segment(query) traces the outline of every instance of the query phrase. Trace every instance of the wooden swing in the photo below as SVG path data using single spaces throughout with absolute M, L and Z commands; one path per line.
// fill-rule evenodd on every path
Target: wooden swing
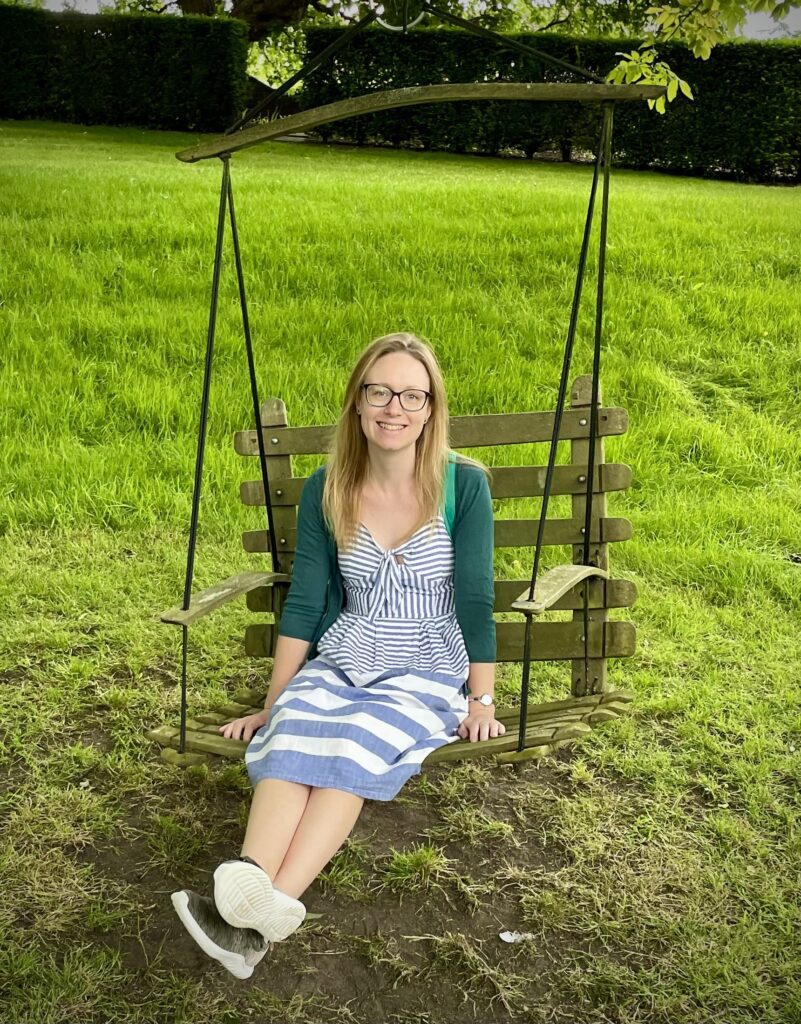
M 477 83 L 422 86 L 357 97 L 248 127 L 275 100 L 378 17 L 372 11 L 218 140 L 176 154 L 186 163 L 218 156 L 223 166 L 186 574 L 182 606 L 162 613 L 162 620 L 182 628 L 181 726 L 161 726 L 146 733 L 163 747 L 162 756 L 173 764 L 188 765 L 216 755 L 241 759 L 247 744 L 219 736 L 219 725 L 262 709 L 266 690 L 243 689 L 216 711 L 188 717 L 186 671 L 189 626 L 242 595 L 262 620 L 246 629 L 244 650 L 255 657 L 273 656 L 282 607 L 291 580 L 297 510 L 304 479 L 293 475 L 292 456 L 327 453 L 333 426 L 289 427 L 284 403 L 279 397 L 259 402 L 230 174 L 231 152 L 346 117 L 413 104 L 469 100 L 586 101 L 602 103 L 603 119 L 581 248 L 558 393 L 553 411 L 452 418 L 451 446 L 456 449 L 550 442 L 547 466 L 506 466 L 493 469 L 491 491 L 495 500 L 541 497 L 539 520 L 495 519 L 495 547 L 530 547 L 536 531 L 531 579 L 495 581 L 495 612 L 520 612 L 523 622 L 497 622 L 497 662 L 523 661 L 520 708 L 497 712 L 507 729 L 505 736 L 480 742 L 457 741 L 431 752 L 423 765 L 487 755 L 504 764 L 540 757 L 589 733 L 593 727 L 619 715 L 634 698 L 631 692 L 609 688 L 607 659 L 632 655 L 636 641 L 633 623 L 609 620 L 610 609 L 631 607 L 637 597 L 634 583 L 609 576 L 609 544 L 631 537 L 630 522 L 607 516 L 606 493 L 627 488 L 632 476 L 628 466 L 605 462 L 604 437 L 623 434 L 628 426 L 625 410 L 601 407 L 599 377 L 613 104 L 617 102 L 657 98 L 666 90 L 655 86 L 612 86 L 588 72 L 422 3 L 419 10 L 572 71 L 594 83 Z M 192 596 L 192 586 L 223 241 L 227 213 L 230 220 L 256 429 L 240 432 L 234 439 L 237 453 L 258 459 L 261 479 L 241 484 L 242 503 L 265 508 L 267 529 L 246 532 L 242 538 L 246 551 L 271 555 L 272 570 L 240 573 Z M 603 181 L 592 376 L 577 377 L 571 389 L 569 409 L 564 407 L 598 182 Z M 530 661 L 569 661 L 571 668 L 570 698 L 533 705 L 528 700 Z M 548 545 L 571 545 L 572 561 L 539 575 L 540 553 Z M 548 519 L 549 495 L 571 495 L 570 517 Z M 570 465 L 555 465 L 558 442 L 570 442 Z M 540 621 L 540 617 L 556 612 L 572 612 L 570 621 Z

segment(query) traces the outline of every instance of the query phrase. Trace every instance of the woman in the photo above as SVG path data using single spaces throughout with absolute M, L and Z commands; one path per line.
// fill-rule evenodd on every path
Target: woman
M 482 741 L 506 732 L 494 714 L 495 630 L 493 615 L 493 518 L 487 476 L 482 466 L 449 453 L 447 404 L 441 372 L 430 348 L 411 333 L 396 333 L 376 339 L 363 352 L 350 376 L 329 462 L 309 478 L 300 499 L 294 577 L 281 617 L 270 688 L 263 712 L 233 721 L 219 730 L 224 736 L 249 742 L 245 761 L 255 791 L 241 857 L 219 865 L 214 875 L 214 901 L 185 890 L 171 897 L 182 922 L 200 946 L 239 978 L 247 978 L 273 942 L 285 939 L 306 917 L 300 897 L 350 834 L 366 799 L 391 800 L 432 749 L 457 740 Z

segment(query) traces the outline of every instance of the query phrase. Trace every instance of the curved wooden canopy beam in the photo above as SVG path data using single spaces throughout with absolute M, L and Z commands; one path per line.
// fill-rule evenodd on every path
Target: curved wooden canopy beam
M 344 100 L 266 122 L 178 152 L 177 159 L 189 163 L 225 155 L 287 134 L 307 131 L 323 124 L 364 114 L 413 105 L 469 100 L 619 102 L 658 98 L 667 91 L 663 86 L 581 84 L 563 83 L 494 83 L 470 83 L 420 86 L 377 92 Z

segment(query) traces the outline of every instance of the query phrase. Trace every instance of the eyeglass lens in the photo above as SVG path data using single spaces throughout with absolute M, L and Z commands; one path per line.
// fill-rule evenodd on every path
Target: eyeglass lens
M 425 391 L 410 389 L 397 393 L 386 387 L 379 385 L 366 385 L 365 390 L 368 403 L 374 406 L 383 407 L 390 404 L 394 394 L 398 394 L 401 406 L 407 411 L 419 411 L 425 404 L 427 395 Z

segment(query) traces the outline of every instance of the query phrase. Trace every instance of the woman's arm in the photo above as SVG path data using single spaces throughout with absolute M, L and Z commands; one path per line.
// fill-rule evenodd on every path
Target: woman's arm
M 496 710 L 495 705 L 486 706 L 471 700 L 468 709 L 468 715 L 460 724 L 457 730 L 459 736 L 472 742 L 494 738 L 505 734 L 506 728 L 504 724 L 496 720 L 495 715 Z M 469 695 L 479 696 L 483 693 L 490 693 L 494 698 L 495 678 L 495 663 L 471 663 L 469 669 L 468 683 Z
M 309 642 L 279 635 L 276 646 L 273 672 L 263 711 L 237 719 L 219 728 L 219 732 L 225 737 L 249 742 L 253 735 L 267 723 L 272 708 L 280 694 L 304 664 L 310 646 Z
M 282 609 L 279 630 L 280 636 L 312 642 L 325 612 L 329 585 L 329 538 L 322 511 L 322 494 L 324 483 L 324 468 L 314 472 L 304 486 L 298 508 L 296 548 L 291 585 Z
M 481 469 L 462 467 L 463 480 L 454 528 L 454 583 L 456 614 L 463 634 L 470 664 L 467 685 L 469 695 L 477 697 L 486 692 L 494 697 L 496 640 L 493 612 L 494 604 L 494 523 L 491 496 L 486 476 Z M 485 706 L 471 700 L 467 717 L 458 728 L 458 735 L 473 742 L 505 734 L 505 725 L 495 720 L 495 705 Z
M 328 551 L 328 538 L 323 519 L 321 505 L 323 471 L 317 471 L 304 485 L 299 506 L 296 551 L 291 584 L 282 612 L 275 652 L 273 671 L 264 711 L 238 719 L 219 728 L 220 733 L 227 738 L 242 739 L 249 742 L 253 734 L 266 724 L 271 710 L 281 692 L 300 670 L 305 662 L 313 638 L 325 611 L 329 576 Z
M 473 663 L 494 663 L 496 656 L 496 638 L 493 614 L 494 604 L 494 525 L 492 503 L 488 482 L 484 472 L 476 467 L 457 465 L 457 473 L 461 473 L 453 535 L 454 555 L 454 589 L 455 611 L 464 639 L 469 661 Z

